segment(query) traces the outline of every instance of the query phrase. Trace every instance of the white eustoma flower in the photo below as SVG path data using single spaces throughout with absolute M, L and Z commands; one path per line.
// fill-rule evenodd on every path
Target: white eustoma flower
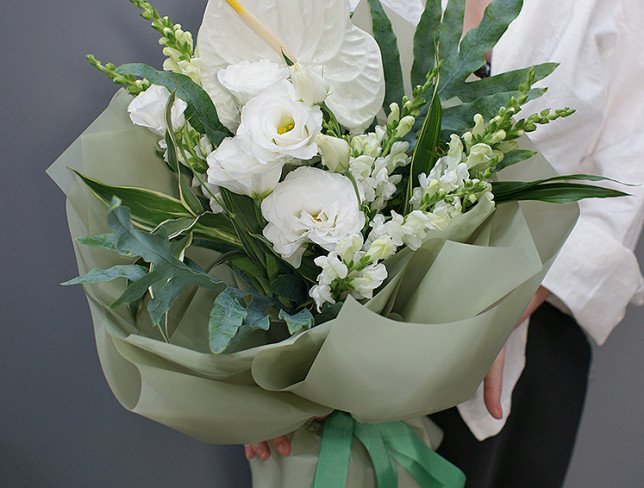
M 225 138 L 217 149 L 208 155 L 207 162 L 209 167 L 207 171 L 209 183 L 226 188 L 235 193 L 256 198 L 263 198 L 273 190 L 279 181 L 282 171 L 282 163 L 278 161 L 266 163 L 261 162 L 243 150 L 238 138 Z
M 365 223 L 365 216 L 360 210 L 353 185 L 348 178 L 339 174 L 309 167 L 301 167 L 288 174 L 284 181 L 278 184 L 272 194 L 263 200 L 261 207 L 262 213 L 268 224 L 262 233 L 273 244 L 275 249 L 284 259 L 298 268 L 307 243 L 316 243 L 328 251 L 333 251 L 339 241 L 347 235 L 360 233 Z
M 243 143 L 245 150 L 251 154 L 262 163 L 267 163 L 277 161 L 285 162 L 294 158 L 302 160 L 309 160 L 318 153 L 317 136 L 321 131 L 323 116 L 320 107 L 308 105 L 298 100 L 293 85 L 286 80 L 282 80 L 249 101 L 243 108 L 241 120 L 237 135 Z
M 233 132 L 237 125 L 237 105 L 231 94 L 223 88 L 217 77 L 218 71 L 236 63 L 264 59 L 286 66 L 282 51 L 293 61 L 307 67 L 323 67 L 322 75 L 329 87 L 329 94 L 325 101 L 342 125 L 354 131 L 362 130 L 368 126 L 381 109 L 385 91 L 382 60 L 379 48 L 372 36 L 353 25 L 346 0 L 282 0 L 278 2 L 261 0 L 209 0 L 198 37 L 198 45 L 204 88 L 213 98 L 221 120 Z M 250 21 L 251 16 L 261 21 L 262 25 Z
M 128 110 L 131 121 L 136 125 L 147 128 L 159 135 L 165 135 L 167 127 L 165 117 L 166 106 L 171 93 L 165 87 L 157 85 L 152 86 L 134 98 L 134 100 L 128 105 Z M 185 123 L 185 118 L 184 113 L 187 107 L 187 103 L 181 99 L 177 98 L 171 110 L 171 120 L 173 128 L 176 131 L 182 128 Z
M 305 66 L 297 63 L 290 67 L 291 74 L 290 78 L 296 89 L 298 95 L 303 102 L 311 105 L 315 104 L 319 104 L 325 101 L 329 93 L 329 85 L 323 76 L 323 69 L 319 66 Z
M 278 64 L 265 59 L 254 62 L 250 62 L 245 60 L 239 63 L 232 64 L 217 73 L 217 78 L 220 84 L 225 88 L 233 95 L 240 106 L 244 105 L 251 99 L 278 82 L 287 78 L 289 74 L 288 69 Z
M 322 164 L 332 171 L 339 173 L 345 173 L 349 167 L 351 149 L 346 140 L 340 138 L 328 136 L 324 134 L 319 134 L 316 140 L 322 161 Z

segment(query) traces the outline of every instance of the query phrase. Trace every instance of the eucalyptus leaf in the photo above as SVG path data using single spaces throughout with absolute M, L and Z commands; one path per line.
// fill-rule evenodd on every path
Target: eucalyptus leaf
M 383 106 L 387 111 L 391 103 L 400 103 L 404 95 L 404 87 L 403 76 L 398 45 L 396 36 L 389 18 L 384 10 L 380 0 L 368 0 L 372 19 L 372 29 L 374 38 L 380 47 L 383 63 L 385 82 L 385 97 Z
M 153 84 L 164 86 L 171 92 L 176 92 L 177 96 L 187 102 L 186 118 L 197 131 L 208 136 L 213 145 L 218 146 L 224 138 L 232 135 L 228 129 L 220 122 L 214 103 L 208 94 L 188 76 L 171 72 L 157 70 L 147 64 L 125 64 L 116 69 L 117 73 L 124 75 L 130 75 L 146 79 Z
M 282 310 L 279 313 L 278 318 L 285 321 L 287 325 L 290 334 L 293 335 L 303 331 L 308 330 L 314 326 L 314 317 L 308 309 L 305 309 L 293 315 L 292 315 Z
M 232 287 L 228 287 L 217 296 L 210 314 L 209 327 L 209 342 L 211 351 L 216 354 L 224 353 L 231 344 L 236 335 L 241 332 L 248 333 L 253 330 L 268 330 L 270 326 L 270 316 L 275 303 L 251 289 L 242 290 Z
M 139 265 L 117 265 L 107 269 L 93 269 L 86 274 L 63 283 L 61 284 L 64 286 L 68 286 L 82 284 L 91 284 L 111 281 L 119 278 L 123 278 L 135 282 L 145 277 L 148 273 L 148 269 Z
M 144 277 L 130 285 L 113 306 L 131 302 L 140 299 L 146 292 L 149 287 L 156 287 L 159 291 L 148 303 L 148 310 L 154 324 L 158 325 L 163 317 L 169 310 L 182 291 L 188 287 L 198 286 L 210 289 L 223 289 L 226 285 L 210 276 L 202 270 L 187 265 L 174 255 L 184 243 L 177 244 L 174 248 L 163 231 L 156 234 L 149 234 L 133 228 L 129 209 L 122 207 L 119 199 L 114 199 L 108 215 L 108 223 L 118 237 L 116 244 L 118 252 L 126 251 L 145 260 L 152 265 L 152 271 Z
M 120 253 L 117 246 L 118 236 L 113 233 L 107 233 L 103 234 L 99 234 L 91 236 L 77 238 L 77 242 L 88 247 L 105 249 L 116 253 Z M 130 252 L 123 252 L 122 256 L 127 257 L 134 257 Z

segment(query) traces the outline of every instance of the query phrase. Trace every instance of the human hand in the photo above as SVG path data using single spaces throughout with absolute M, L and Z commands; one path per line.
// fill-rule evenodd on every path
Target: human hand
M 275 447 L 278 453 L 284 456 L 288 456 L 291 451 L 291 443 L 287 436 L 281 436 L 269 441 L 244 445 L 246 458 L 250 460 L 257 456 L 263 461 L 270 459 L 271 451 L 269 446 L 269 442 Z
M 488 411 L 493 418 L 500 419 L 503 417 L 503 413 L 501 403 L 501 399 L 505 351 L 503 348 L 489 370 L 484 379 L 484 402 Z M 542 285 L 537 291 L 530 303 L 519 320 L 518 325 L 522 323 L 534 313 L 545 301 L 552 293 Z

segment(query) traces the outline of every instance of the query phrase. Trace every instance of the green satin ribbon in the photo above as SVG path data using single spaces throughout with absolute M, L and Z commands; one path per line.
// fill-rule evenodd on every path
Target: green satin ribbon
M 334 412 L 325 422 L 318 462 L 312 488 L 345 488 L 354 437 L 358 439 L 368 452 L 373 466 L 377 488 L 397 488 L 397 472 L 394 461 L 407 471 L 418 484 L 420 488 L 463 488 L 465 484 L 465 476 L 462 471 L 426 446 L 410 428 L 402 422 L 395 422 L 375 424 L 365 424 L 355 421 L 349 414 L 342 412 Z

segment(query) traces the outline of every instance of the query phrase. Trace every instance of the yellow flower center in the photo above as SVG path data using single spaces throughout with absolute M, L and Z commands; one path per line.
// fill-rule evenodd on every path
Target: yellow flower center
M 294 119 L 288 118 L 281 122 L 277 129 L 278 134 L 282 135 L 294 129 L 295 125 Z

